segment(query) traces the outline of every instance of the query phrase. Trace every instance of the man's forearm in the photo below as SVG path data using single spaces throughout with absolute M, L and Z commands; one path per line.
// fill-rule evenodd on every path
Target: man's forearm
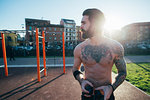
M 127 73 L 126 69 L 126 65 L 125 61 L 123 57 L 123 54 L 121 55 L 116 59 L 115 60 L 115 64 L 118 71 L 118 74 L 115 79 L 116 79 L 112 86 L 113 86 L 113 90 L 114 90 L 121 84 L 122 84 L 126 77 Z
M 78 76 L 77 74 L 77 79 L 80 84 L 81 84 L 84 79 L 83 78 L 83 74 L 79 74 Z
M 118 73 L 117 77 L 116 75 L 116 80 L 115 81 L 112 85 L 114 90 L 121 84 L 122 84 L 126 77 L 126 72 L 121 72 L 123 73 Z

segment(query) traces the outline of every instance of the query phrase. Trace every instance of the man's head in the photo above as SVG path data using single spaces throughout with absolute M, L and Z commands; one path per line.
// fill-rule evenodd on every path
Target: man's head
M 83 14 L 83 17 L 81 23 L 81 29 L 83 33 L 82 37 L 84 38 L 84 39 L 93 37 L 95 34 L 99 34 L 96 32 L 102 32 L 102 30 L 105 20 L 104 15 L 100 10 L 96 9 L 87 9 L 83 12 L 82 16 Z

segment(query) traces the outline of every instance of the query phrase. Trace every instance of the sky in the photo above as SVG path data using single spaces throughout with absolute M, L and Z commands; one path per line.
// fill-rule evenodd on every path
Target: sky
M 50 20 L 51 24 L 60 24 L 60 20 L 63 18 L 67 19 L 71 19 L 75 20 L 76 24 L 80 26 L 80 23 L 82 18 L 82 14 L 85 9 L 90 8 L 97 8 L 101 10 L 104 14 L 106 18 L 105 28 L 109 30 L 116 29 L 120 29 L 124 26 L 132 23 L 141 22 L 150 22 L 150 8 L 149 3 L 150 5 L 150 0 L 0 0 L 0 30 L 6 29 L 9 30 L 18 29 L 22 29 L 22 26 L 25 26 L 25 18 L 42 19 L 46 20 Z

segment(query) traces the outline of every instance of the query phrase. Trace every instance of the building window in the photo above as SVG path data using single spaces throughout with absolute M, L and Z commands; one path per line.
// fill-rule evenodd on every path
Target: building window
M 54 37 L 54 41 L 55 40 L 58 38 Z
M 62 31 L 62 28 L 60 28 L 60 31 Z
M 52 39 L 52 37 L 49 37 L 49 39 Z
M 52 29 L 50 26 L 49 28 L 50 32 Z
M 54 31 L 56 31 L 56 28 L 54 28 Z
M 62 40 L 62 37 L 60 37 L 60 40 Z
M 143 31 L 143 26 L 140 26 L 140 31 Z

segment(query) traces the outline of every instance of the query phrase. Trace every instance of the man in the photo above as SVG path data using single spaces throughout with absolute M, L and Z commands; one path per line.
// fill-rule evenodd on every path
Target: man
M 15 53 L 14 48 L 12 46 L 8 46 L 8 51 L 9 49 L 8 53 L 9 51 L 10 60 L 11 62 L 11 59 L 15 61 L 14 55 Z
M 105 37 L 102 35 L 103 31 L 104 20 L 105 20 L 103 13 L 100 10 L 96 9 L 88 9 L 83 12 L 83 17 L 81 22 L 81 26 L 82 36 L 86 40 L 78 45 L 76 47 L 74 51 L 74 59 L 73 74 L 76 80 L 78 80 L 81 86 L 82 92 L 82 100 L 113 100 L 115 99 L 113 93 L 120 84 L 125 80 L 126 76 L 126 66 L 123 56 L 124 58 L 124 50 L 121 44 L 116 41 L 110 39 Z M 118 71 L 118 74 L 114 83 L 112 83 L 112 79 L 111 75 L 112 69 L 113 64 L 115 64 Z M 84 66 L 85 70 L 84 76 L 83 74 L 80 70 L 81 64 L 81 62 Z

